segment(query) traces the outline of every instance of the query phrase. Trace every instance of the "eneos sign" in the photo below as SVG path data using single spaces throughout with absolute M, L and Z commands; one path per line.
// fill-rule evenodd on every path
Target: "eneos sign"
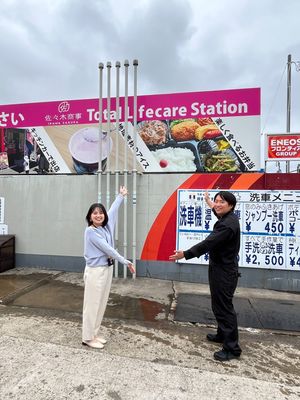
M 272 135 L 267 135 L 268 140 L 267 144 L 268 154 L 268 159 L 300 159 L 300 134 L 276 134 Z

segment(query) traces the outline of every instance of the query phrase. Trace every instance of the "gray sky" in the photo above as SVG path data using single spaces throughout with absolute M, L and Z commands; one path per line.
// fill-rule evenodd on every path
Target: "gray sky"
M 98 62 L 139 59 L 138 80 L 139 94 L 150 94 L 262 87 L 262 132 L 284 132 L 286 128 L 287 56 L 291 53 L 293 62 L 300 61 L 300 43 L 299 26 L 300 0 L 186 0 L 1 0 L 0 5 L 0 77 L 0 104 L 24 103 L 68 99 L 94 98 L 98 96 Z M 291 132 L 300 132 L 300 73 L 292 63 L 292 97 Z

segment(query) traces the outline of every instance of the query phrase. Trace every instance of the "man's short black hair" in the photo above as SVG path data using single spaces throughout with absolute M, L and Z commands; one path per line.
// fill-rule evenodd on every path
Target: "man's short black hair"
M 236 197 L 230 192 L 224 191 L 220 191 L 215 195 L 214 200 L 215 202 L 216 197 L 219 196 L 224 200 L 230 205 L 232 205 L 232 209 L 233 211 L 235 207 L 237 202 Z

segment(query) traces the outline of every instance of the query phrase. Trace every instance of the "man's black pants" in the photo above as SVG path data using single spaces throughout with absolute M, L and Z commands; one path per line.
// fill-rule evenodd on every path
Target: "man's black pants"
M 238 329 L 236 313 L 232 302 L 238 279 L 238 272 L 230 266 L 225 267 L 221 266 L 209 265 L 209 281 L 211 296 L 212 309 L 218 324 L 217 337 L 223 341 L 223 348 L 226 350 L 231 352 L 236 355 L 240 355 L 241 349 L 238 343 Z

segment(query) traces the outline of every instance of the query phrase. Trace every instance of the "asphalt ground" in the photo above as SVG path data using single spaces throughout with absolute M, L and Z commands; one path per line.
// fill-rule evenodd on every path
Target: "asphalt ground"
M 300 301 L 289 299 L 276 299 L 246 298 L 236 297 L 233 302 L 238 319 L 239 326 L 243 327 L 276 330 L 300 332 Z M 182 322 L 186 322 L 206 324 L 210 324 L 214 323 L 215 319 L 211 309 L 211 300 L 209 295 L 201 295 L 185 293 L 178 296 L 177 305 L 174 320 Z
M 39 399 L 106 399 L 110 400 L 145 399 L 246 399 L 298 399 L 300 395 L 300 332 L 299 328 L 300 312 L 300 294 L 240 288 L 236 292 L 235 300 L 240 322 L 240 343 L 243 351 L 241 359 L 223 363 L 213 360 L 213 352 L 219 349 L 218 345 L 205 341 L 206 334 L 215 330 L 215 322 L 211 312 L 208 286 L 147 278 L 127 279 L 114 279 L 101 333 L 109 340 L 103 351 L 87 348 L 81 345 L 81 316 L 83 293 L 82 274 L 25 268 L 9 270 L 0 274 L 0 399 L 34 400 Z

